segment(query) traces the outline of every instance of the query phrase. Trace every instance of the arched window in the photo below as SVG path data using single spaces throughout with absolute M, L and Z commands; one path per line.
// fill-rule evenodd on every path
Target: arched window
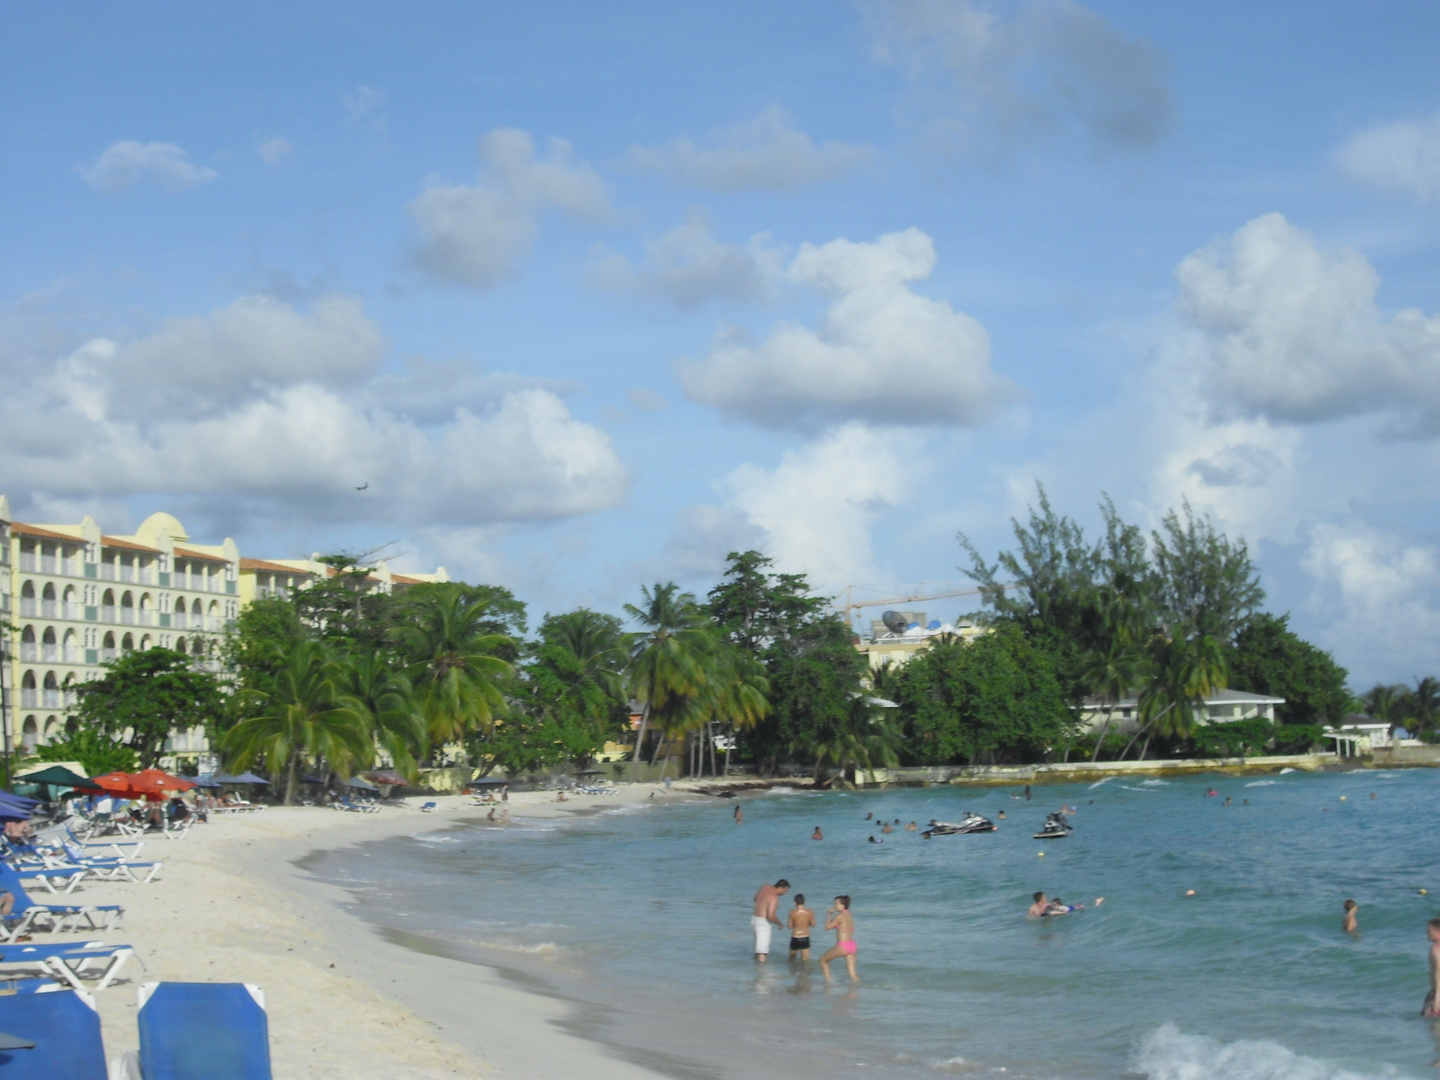
M 142 611 L 149 611 L 153 607 L 151 595 L 148 593 L 144 593 L 140 598 L 140 602 L 139 606 Z
M 22 586 L 21 595 L 22 599 L 35 599 L 35 591 L 33 582 L 27 579 Z
M 149 650 L 152 646 L 152 641 L 150 635 L 145 635 L 141 637 L 140 646 L 140 650 L 143 651 Z
M 47 671 L 44 677 L 43 688 L 47 690 L 59 690 L 59 683 L 54 671 Z
M 38 741 L 38 726 L 36 718 L 32 715 L 25 718 L 22 728 L 22 743 L 32 752 Z
M 110 589 L 106 589 L 102 599 L 102 606 L 109 607 L 115 607 L 115 596 L 114 591 Z
M 68 650 L 77 647 L 77 635 L 73 628 L 67 630 L 64 637 L 63 642 L 64 647 Z
M 120 607 L 125 608 L 134 608 L 134 600 L 132 592 L 127 591 L 122 595 Z
M 208 614 L 212 616 L 218 616 L 220 611 L 220 606 L 218 601 L 212 600 L 209 605 Z
M 27 625 L 23 628 L 22 635 L 22 644 L 34 644 L 36 641 L 35 631 L 32 625 Z
M 109 650 L 114 650 L 116 646 L 116 640 L 113 632 L 107 632 L 104 637 L 102 644 L 102 647 Z
M 133 651 L 134 648 L 133 635 L 127 632 L 123 637 L 121 643 L 121 649 L 124 651 Z
M 33 690 L 37 688 L 37 681 L 33 670 L 26 670 L 22 678 L 22 689 L 26 689 Z
M 64 591 L 62 599 L 65 604 L 74 604 L 78 602 L 77 597 L 77 591 L 73 585 L 67 585 Z
M 53 583 L 46 583 L 43 588 L 41 600 L 52 602 L 56 601 L 56 593 Z
M 54 740 L 61 732 L 58 718 L 52 715 L 46 718 L 44 725 L 43 738 L 43 743 L 48 744 Z
M 178 652 L 182 654 L 186 653 L 187 650 L 186 641 L 183 637 L 177 637 L 174 648 Z

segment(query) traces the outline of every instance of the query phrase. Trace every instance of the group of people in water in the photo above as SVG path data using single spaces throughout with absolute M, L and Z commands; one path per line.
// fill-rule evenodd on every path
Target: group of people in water
M 784 923 L 778 916 L 779 899 L 790 890 L 790 883 L 782 877 L 773 884 L 764 884 L 755 895 L 751 922 L 756 962 L 766 963 L 769 955 L 773 928 L 778 927 L 789 930 L 789 958 L 791 962 L 808 962 L 811 946 L 811 932 L 818 920 L 814 911 L 806 905 L 804 894 L 797 893 L 794 898 L 794 905 Z M 849 979 L 855 983 L 859 982 L 856 960 L 857 948 L 850 895 L 838 895 L 826 913 L 824 930 L 836 932 L 836 944 L 818 959 L 826 982 L 832 981 L 829 965 L 835 959 L 844 958 Z

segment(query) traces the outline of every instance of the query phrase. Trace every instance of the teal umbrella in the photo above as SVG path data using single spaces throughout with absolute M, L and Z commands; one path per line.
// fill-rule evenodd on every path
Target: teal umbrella
M 16 777 L 17 782 L 73 787 L 91 787 L 89 778 L 78 775 L 61 765 L 56 764 L 44 769 Z

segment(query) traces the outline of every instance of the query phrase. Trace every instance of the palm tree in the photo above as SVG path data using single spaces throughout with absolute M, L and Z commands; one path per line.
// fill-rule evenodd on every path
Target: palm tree
M 1104 648 L 1090 651 L 1082 659 L 1081 681 L 1092 693 L 1104 700 L 1106 707 L 1105 717 L 1092 754 L 1092 762 L 1097 761 L 1113 718 L 1114 710 L 1129 690 L 1140 682 L 1144 668 L 1144 656 L 1132 643 L 1119 635 L 1110 637 Z
M 850 767 L 870 771 L 877 767 L 894 768 L 898 763 L 898 751 L 903 741 L 898 727 L 876 713 L 869 697 L 863 693 L 856 693 L 852 698 L 847 716 L 831 730 L 814 733 L 792 748 L 792 752 L 807 752 L 815 758 L 814 773 L 816 784 L 820 783 L 826 766 L 831 765 L 843 776 Z
M 394 669 L 383 654 L 372 653 L 366 656 L 353 658 L 343 667 L 343 688 L 357 712 L 367 720 L 373 739 L 389 756 L 396 770 L 412 782 L 417 778 L 418 764 L 428 752 L 426 720 L 417 704 L 410 680 L 404 673 Z
M 489 631 L 483 624 L 490 616 L 488 609 L 461 586 L 449 584 L 428 589 L 418 598 L 410 618 L 395 630 L 403 651 L 413 659 L 405 670 L 427 724 L 427 736 L 432 747 L 462 738 L 468 731 L 491 728 L 496 716 L 504 712 L 504 700 L 496 683 L 512 674 L 512 665 L 497 654 L 513 645 L 512 637 Z
M 1418 734 L 1434 726 L 1436 714 L 1440 712 L 1440 680 L 1432 676 L 1417 678 L 1414 691 L 1410 696 L 1412 704 L 1412 719 L 1415 730 L 1412 734 Z
M 542 631 L 546 643 L 565 648 L 578 660 L 584 675 L 618 699 L 623 700 L 624 690 L 622 671 L 627 659 L 614 617 L 600 614 L 585 607 L 547 619 Z
M 353 767 L 373 759 L 374 745 L 366 719 L 343 693 L 342 672 L 320 644 L 305 640 L 291 645 L 269 691 L 241 691 L 259 705 L 258 713 L 242 719 L 223 737 L 222 746 L 227 753 L 227 768 L 241 771 L 260 758 L 272 774 L 285 773 L 285 805 L 293 805 L 298 770 L 303 758 L 323 759 L 343 777 L 348 777 Z
M 1155 733 L 1173 737 L 1187 737 L 1193 729 L 1196 706 L 1201 706 L 1211 693 L 1227 686 L 1228 670 L 1223 645 L 1211 635 L 1201 635 L 1195 638 L 1176 637 L 1163 639 L 1156 644 L 1154 663 L 1155 674 L 1140 696 L 1139 707 L 1142 724 L 1122 754 L 1122 759 L 1143 732 L 1147 737 L 1140 754 L 1142 761 Z
M 632 761 L 640 761 L 646 730 L 653 717 L 666 726 L 675 724 L 690 706 L 705 684 L 704 657 L 711 647 L 713 636 L 692 594 L 679 592 L 676 584 L 672 582 L 642 588 L 643 606 L 625 604 L 625 612 L 645 629 L 628 636 L 628 690 L 643 708 Z
M 1364 710 L 1372 719 L 1392 725 L 1399 711 L 1401 688 L 1391 685 L 1377 684 L 1363 697 Z

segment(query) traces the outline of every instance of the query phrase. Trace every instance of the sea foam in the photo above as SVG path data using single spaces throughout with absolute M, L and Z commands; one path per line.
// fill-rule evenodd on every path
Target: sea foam
M 1184 1034 L 1172 1023 L 1167 1023 L 1151 1034 L 1137 1050 L 1133 1063 L 1135 1071 L 1146 1075 L 1149 1080 L 1392 1080 L 1401 1074 L 1389 1066 L 1373 1072 L 1361 1073 L 1298 1054 L 1277 1042 L 1266 1040 L 1244 1040 L 1226 1043 L 1206 1036 Z

